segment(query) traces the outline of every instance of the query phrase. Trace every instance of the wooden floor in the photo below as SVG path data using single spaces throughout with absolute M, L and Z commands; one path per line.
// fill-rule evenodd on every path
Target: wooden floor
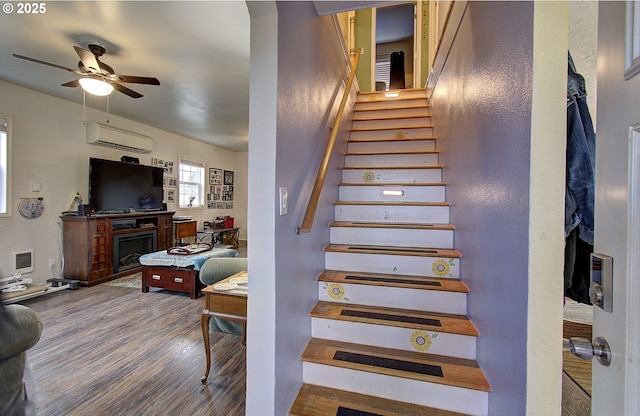
M 192 301 L 187 294 L 162 291 L 143 293 L 138 289 L 98 285 L 73 291 L 65 290 L 22 302 L 38 313 L 43 322 L 43 332 L 40 342 L 28 352 L 25 376 L 29 398 L 37 416 L 134 415 L 243 415 L 245 411 L 245 350 L 242 346 L 240 337 L 216 332 L 211 333 L 212 353 L 212 366 L 208 384 L 204 386 L 199 382 L 205 368 L 205 357 L 200 325 L 200 314 L 203 308 L 203 297 Z
M 562 406 L 562 416 L 589 416 L 591 413 L 591 362 L 572 356 L 570 352 L 566 351 L 563 353 Z M 564 338 L 580 337 L 581 338 L 592 339 L 592 326 L 587 324 L 565 320 L 564 325 L 563 334 Z

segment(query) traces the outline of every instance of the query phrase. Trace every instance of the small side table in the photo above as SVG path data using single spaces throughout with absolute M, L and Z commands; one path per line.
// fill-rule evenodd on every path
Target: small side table
M 174 221 L 174 226 L 175 240 L 177 245 L 182 245 L 182 239 L 189 237 L 197 237 L 197 221 L 193 220 L 194 221 Z
M 205 296 L 205 308 L 202 313 L 201 318 L 201 324 L 206 356 L 206 370 L 201 379 L 202 384 L 206 384 L 209 375 L 211 364 L 211 355 L 209 329 L 209 324 L 211 317 L 216 317 L 232 321 L 241 322 L 243 327 L 242 340 L 242 345 L 246 344 L 247 299 L 247 285 L 239 285 L 237 289 L 226 291 L 215 290 L 214 285 L 221 283 L 227 283 L 231 279 L 235 277 L 247 276 L 247 271 L 242 271 L 202 290 L 202 292 Z

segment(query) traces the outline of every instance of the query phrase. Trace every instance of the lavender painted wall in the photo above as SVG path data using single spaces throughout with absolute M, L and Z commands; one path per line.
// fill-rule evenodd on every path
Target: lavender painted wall
M 450 53 L 435 88 L 431 102 L 447 188 L 447 199 L 452 202 L 452 223 L 456 225 L 455 244 L 462 254 L 462 278 L 470 286 L 469 314 L 481 333 L 478 343 L 478 361 L 485 370 L 493 389 L 489 403 L 489 415 L 526 414 L 527 363 L 527 332 L 529 189 L 532 90 L 533 2 L 469 2 Z
M 276 12 L 260 2 L 248 3 L 252 22 L 251 56 L 252 64 L 251 112 L 249 151 L 249 220 L 253 235 L 249 243 L 249 271 L 260 280 L 248 287 L 251 300 L 254 293 L 273 295 L 273 299 L 262 299 L 249 303 L 247 415 L 286 415 L 302 382 L 302 365 L 300 357 L 311 336 L 311 322 L 308 314 L 317 300 L 317 277 L 324 268 L 323 248 L 329 241 L 328 223 L 333 217 L 333 203 L 337 198 L 338 168 L 343 159 L 337 156 L 330 166 L 312 232 L 296 235 L 296 227 L 300 225 L 317 171 L 341 97 L 349 69 L 348 59 L 342 55 L 341 36 L 332 16 L 319 17 L 312 2 L 280 2 L 276 4 Z M 279 216 L 278 187 L 287 187 L 289 197 L 288 215 Z M 350 121 L 343 123 L 334 155 L 344 154 Z M 265 130 L 255 121 L 264 112 L 271 112 L 275 104 L 275 133 L 269 121 L 265 119 Z M 353 93 L 345 113 L 351 114 L 355 97 Z M 275 34 L 277 39 L 274 47 L 271 37 Z

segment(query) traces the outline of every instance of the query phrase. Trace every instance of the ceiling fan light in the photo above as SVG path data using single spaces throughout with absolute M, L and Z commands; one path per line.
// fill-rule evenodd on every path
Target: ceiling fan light
M 79 82 L 82 88 L 87 92 L 93 95 L 100 96 L 105 96 L 110 94 L 114 90 L 113 86 L 106 82 L 98 79 L 90 78 L 80 78 Z

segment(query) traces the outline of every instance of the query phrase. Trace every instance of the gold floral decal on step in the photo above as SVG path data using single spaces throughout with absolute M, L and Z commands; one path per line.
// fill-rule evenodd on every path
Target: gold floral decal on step
M 423 352 L 429 350 L 433 343 L 433 339 L 437 337 L 437 334 L 430 334 L 424 331 L 414 331 L 410 337 L 410 342 L 412 346 L 416 351 Z
M 349 300 L 350 299 L 345 296 L 345 291 L 344 286 L 338 283 L 333 283 L 329 285 L 328 286 L 325 282 L 325 290 L 326 288 L 328 294 L 332 299 L 336 300 L 340 300 L 349 301 Z
M 451 268 L 455 266 L 455 260 L 452 258 L 447 260 L 441 259 L 437 260 L 432 263 L 432 272 L 438 277 L 443 277 L 448 276 L 452 277 Z
M 375 177 L 374 173 L 369 171 L 370 172 L 365 172 L 363 176 L 363 181 L 366 183 L 371 183 L 375 181 Z
M 402 140 L 406 139 L 406 134 L 404 132 L 400 131 L 397 131 L 395 135 L 395 139 Z

